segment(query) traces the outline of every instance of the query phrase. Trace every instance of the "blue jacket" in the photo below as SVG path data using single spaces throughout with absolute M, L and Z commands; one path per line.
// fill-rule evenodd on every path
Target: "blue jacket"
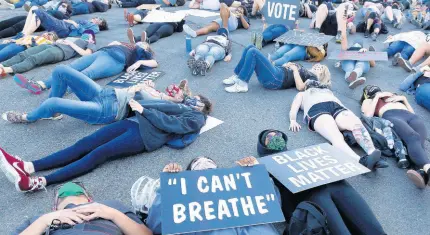
M 136 112 L 137 119 L 139 124 L 139 127 L 145 149 L 148 152 L 153 151 L 163 146 L 170 140 L 186 134 L 194 133 L 198 133 L 205 124 L 206 120 L 206 116 L 202 113 L 182 104 L 176 104 L 170 101 L 158 100 L 140 100 L 139 102 L 144 108 L 143 114 Z

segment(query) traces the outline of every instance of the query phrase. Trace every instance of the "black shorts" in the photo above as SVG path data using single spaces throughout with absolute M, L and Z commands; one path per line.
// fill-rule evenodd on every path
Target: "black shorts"
M 327 114 L 331 115 L 334 119 L 342 112 L 348 110 L 345 108 L 338 103 L 331 101 L 327 101 L 329 102 L 324 102 L 313 105 L 309 110 L 307 114 L 306 119 L 308 126 L 309 130 L 315 131 L 314 128 L 314 124 L 317 118 L 323 114 Z

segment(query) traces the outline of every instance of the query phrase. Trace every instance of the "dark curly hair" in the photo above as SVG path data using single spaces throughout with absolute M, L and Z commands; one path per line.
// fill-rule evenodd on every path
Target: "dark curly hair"
M 205 106 L 202 111 L 204 113 L 202 114 L 208 115 L 212 112 L 212 108 L 213 106 L 209 99 L 208 98 L 204 96 L 199 94 L 198 96 L 200 97 L 200 102 L 202 102 Z

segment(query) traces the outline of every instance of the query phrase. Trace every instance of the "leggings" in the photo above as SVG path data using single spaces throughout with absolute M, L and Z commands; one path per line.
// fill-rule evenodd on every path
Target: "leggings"
M 414 164 L 421 168 L 422 167 L 427 164 L 430 164 L 430 161 L 424 148 L 424 144 L 427 137 L 427 130 L 425 126 L 423 121 L 416 115 L 406 110 L 389 110 L 383 113 L 382 118 L 389 120 L 394 124 L 393 129 L 405 143 L 408 151 L 408 155 Z
M 14 36 L 20 32 L 21 32 L 25 24 L 26 16 L 17 16 L 1 21 L 0 22 L 0 39 Z
M 153 43 L 157 41 L 161 38 L 164 38 L 172 35 L 175 31 L 175 30 L 174 26 L 168 23 L 151 23 L 146 29 L 147 37 L 149 41 L 149 43 Z M 136 37 L 135 41 L 141 41 L 141 37 Z
M 330 232 L 334 235 L 346 235 L 353 234 L 374 235 L 385 234 L 384 230 L 366 202 L 356 190 L 348 183 L 344 180 L 332 183 L 294 194 L 281 184 L 278 180 L 271 176 L 279 190 L 281 197 L 282 206 L 282 211 L 286 219 L 286 222 L 289 223 L 292 215 L 297 205 L 303 201 L 310 201 L 315 203 L 321 207 L 327 215 L 328 225 Z
M 135 155 L 145 151 L 139 129 L 139 123 L 128 120 L 124 120 L 105 126 L 94 133 L 80 140 L 73 145 L 44 158 L 32 162 L 36 172 L 46 170 L 62 167 L 61 169 L 46 176 L 47 185 L 59 183 L 66 181 L 85 174 L 96 168 L 101 164 L 109 160 L 113 160 L 124 157 Z

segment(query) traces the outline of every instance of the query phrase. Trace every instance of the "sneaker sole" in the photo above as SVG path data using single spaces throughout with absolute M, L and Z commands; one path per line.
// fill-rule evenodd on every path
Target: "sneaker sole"
M 399 57 L 398 59 L 397 57 L 397 64 L 404 69 L 406 70 L 404 71 L 411 72 L 411 70 L 406 64 L 405 60 Z
M 420 174 L 413 170 L 408 170 L 407 172 L 407 176 L 415 185 L 417 187 L 421 189 L 423 189 L 427 186 L 426 185 L 424 181 L 424 180 Z
M 354 89 L 359 86 L 364 84 L 366 81 L 365 79 L 358 79 L 354 81 L 355 82 L 350 83 L 349 87 L 350 89 Z
M 41 94 L 42 90 L 37 86 L 33 84 L 28 83 L 28 80 L 24 79 L 21 78 L 21 76 L 15 75 L 13 78 L 13 79 L 18 86 L 27 90 L 33 94 Z
M 397 166 L 402 169 L 407 169 L 410 165 L 409 161 L 405 159 L 403 159 L 397 162 Z
M 351 83 L 357 80 L 357 73 L 354 71 L 352 72 L 351 73 L 347 79 L 348 82 Z
M 262 48 L 262 42 L 263 38 L 261 34 L 258 34 L 256 37 L 255 45 L 258 50 L 261 50 Z
M 20 176 L 19 175 L 16 171 L 7 161 L 2 151 L 0 151 L 0 167 L 3 172 L 8 180 L 15 185 L 16 190 L 21 191 L 19 187 Z
M 256 33 L 252 33 L 251 36 L 251 44 L 254 45 L 256 44 Z

